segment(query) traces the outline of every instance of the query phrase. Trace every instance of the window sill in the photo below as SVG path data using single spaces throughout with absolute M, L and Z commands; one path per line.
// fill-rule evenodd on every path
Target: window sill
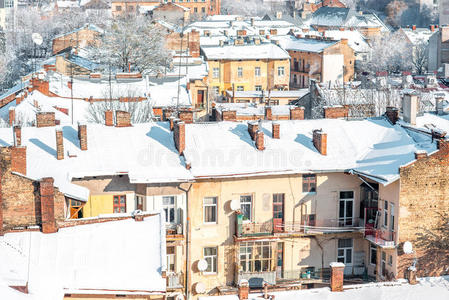
M 219 274 L 216 272 L 202 272 L 202 275 L 205 276 L 216 276 Z
M 315 195 L 318 193 L 316 192 L 302 192 L 303 195 Z
M 216 222 L 203 222 L 203 225 L 218 225 L 218 223 Z

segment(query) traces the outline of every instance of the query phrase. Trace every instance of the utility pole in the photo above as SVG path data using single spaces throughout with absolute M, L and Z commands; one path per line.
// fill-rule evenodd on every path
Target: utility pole
M 183 42 L 184 32 L 185 20 L 183 16 L 182 21 L 182 29 L 180 35 L 181 41 L 180 50 L 180 54 L 178 68 L 179 69 L 178 76 L 178 83 L 177 98 L 176 111 L 177 117 L 179 114 L 179 104 L 180 88 L 181 70 L 181 65 L 183 46 Z

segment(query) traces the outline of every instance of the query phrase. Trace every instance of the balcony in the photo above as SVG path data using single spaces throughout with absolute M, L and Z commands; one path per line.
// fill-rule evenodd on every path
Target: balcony
M 277 283 L 284 282 L 299 282 L 304 283 L 321 282 L 326 281 L 330 279 L 330 268 L 324 268 L 316 269 L 313 267 L 307 267 L 294 270 L 285 270 L 278 272 L 277 277 Z
M 261 223 L 249 222 L 243 221 L 243 216 L 242 214 L 238 214 L 237 216 L 236 214 L 236 233 L 237 237 L 244 237 L 263 236 L 272 235 L 273 233 L 273 223 L 271 220 L 266 222 Z
M 386 228 L 374 228 L 368 224 L 367 224 L 365 228 L 365 238 L 371 242 L 382 248 L 387 249 L 394 249 L 396 245 L 395 241 L 396 235 L 396 233 Z
M 166 224 L 166 235 L 169 236 L 175 237 L 178 236 L 182 236 L 183 234 L 183 225 L 181 224 L 168 223 L 170 224 Z
M 183 281 L 184 277 L 182 272 L 178 273 L 167 273 L 166 279 L 167 283 L 167 289 L 179 289 L 183 288 Z
M 294 233 L 309 234 L 337 233 L 346 232 L 364 232 L 364 227 L 359 225 L 364 223 L 358 218 L 347 218 L 345 219 L 324 219 L 312 220 L 310 219 L 303 222 L 286 222 L 282 224 L 276 224 L 274 230 L 276 232 L 280 232 L 294 234 Z
M 276 283 L 276 271 L 267 271 L 263 272 L 239 272 L 237 275 L 237 282 L 239 282 L 243 279 L 248 280 L 250 288 L 262 288 L 265 282 L 271 285 L 275 285 Z

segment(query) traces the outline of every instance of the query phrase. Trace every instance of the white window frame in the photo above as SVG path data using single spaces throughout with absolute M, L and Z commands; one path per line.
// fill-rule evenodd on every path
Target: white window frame
M 390 203 L 390 208 L 389 206 L 390 212 L 389 227 L 391 232 L 394 232 L 395 215 L 394 213 L 395 205 L 392 203 Z
M 373 266 L 377 265 L 377 250 L 378 252 L 377 246 L 371 243 L 370 242 L 369 256 L 370 254 L 369 259 L 369 261 L 370 265 L 374 265 Z M 375 258 L 376 264 L 373 264 L 372 261 L 373 249 L 375 252 Z
M 248 221 L 248 222 L 252 221 L 253 217 L 252 208 L 253 210 L 253 196 L 251 195 L 245 194 L 247 195 L 241 195 L 240 198 L 240 206 L 242 213 L 245 211 L 249 211 L 249 218 L 243 221 Z M 248 198 L 249 196 L 250 201 L 242 201 L 242 199 L 244 199 Z M 244 210 L 243 207 L 244 206 L 249 206 L 249 208 Z
M 218 265 L 218 247 L 204 247 L 203 250 L 203 259 L 207 261 L 208 263 L 208 268 L 211 267 L 211 271 L 204 271 L 203 274 L 215 274 L 217 273 Z M 215 254 L 210 255 L 206 255 L 205 252 L 207 248 L 211 249 L 215 249 Z M 210 259 L 210 263 L 209 261 Z M 215 267 L 215 271 L 214 269 Z
M 255 91 L 262 91 L 262 85 L 255 85 Z
M 220 78 L 220 69 L 218 67 L 214 67 L 212 70 L 213 75 L 212 73 L 212 75 L 214 79 L 216 79 Z
M 347 238 L 341 240 L 351 240 L 352 242 L 351 241 L 352 246 L 350 247 L 339 247 L 338 243 L 340 239 L 337 239 L 337 261 L 340 262 L 339 258 L 343 258 L 343 260 L 342 262 L 347 266 L 351 266 L 353 265 L 354 253 L 354 240 L 351 238 L 345 239 Z M 347 255 L 347 251 L 350 250 L 351 252 L 350 258 L 350 262 L 347 261 L 348 256 Z M 340 250 L 343 251 L 343 254 L 340 254 Z
M 383 215 L 384 219 L 383 217 L 383 221 L 382 223 L 384 228 L 388 228 L 388 217 L 389 213 L 388 211 L 389 205 L 387 200 L 384 200 Z
M 175 273 L 176 271 L 176 250 L 175 246 L 171 246 L 169 247 L 173 247 L 174 253 L 169 254 L 167 250 L 166 258 L 167 256 L 167 273 Z M 170 263 L 174 264 L 173 265 L 173 270 L 170 270 Z
M 350 227 L 354 225 L 354 217 L 355 195 L 355 191 L 351 190 L 341 190 L 343 191 L 339 191 L 339 213 L 338 217 L 339 225 L 340 225 L 340 222 L 343 221 L 343 225 L 341 225 L 341 227 L 345 227 L 348 226 Z M 352 202 L 352 215 L 350 216 L 346 216 L 346 208 L 348 204 L 348 202 Z M 340 198 L 340 193 L 343 192 L 351 192 L 353 193 L 353 197 L 351 198 Z M 340 217 L 340 202 L 342 202 L 343 201 L 345 203 L 344 208 L 344 216 L 342 217 Z M 351 223 L 350 225 L 346 225 L 346 221 L 347 219 L 351 219 Z
M 244 91 L 244 86 L 239 86 L 241 85 L 237 86 L 236 91 Z
M 218 222 L 218 197 L 204 197 L 203 200 L 203 223 L 206 224 L 217 224 Z M 206 208 L 209 207 L 215 207 L 215 221 L 206 221 Z M 206 198 L 207 199 L 211 199 L 215 200 L 215 203 L 209 204 L 211 203 L 205 203 Z
M 279 66 L 278 69 L 278 76 L 281 77 L 285 76 L 285 68 L 283 66 Z
M 243 76 L 243 67 L 238 67 L 237 70 L 237 76 L 240 78 L 244 77 Z
M 162 206 L 164 210 L 166 221 L 165 219 L 166 224 L 177 224 L 177 219 L 176 200 L 176 196 L 170 195 L 164 195 L 166 196 L 162 196 Z M 173 221 L 170 221 L 169 214 L 171 211 L 173 214 Z M 170 200 L 170 203 L 166 204 L 165 201 L 167 199 L 172 199 L 173 201 L 173 203 L 172 204 Z
M 259 67 L 255 67 L 255 77 L 260 77 L 261 75 L 261 68 Z

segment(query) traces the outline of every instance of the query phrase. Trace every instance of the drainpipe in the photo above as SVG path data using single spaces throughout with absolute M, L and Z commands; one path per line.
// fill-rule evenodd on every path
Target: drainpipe
M 190 272 L 189 274 L 190 257 L 189 253 L 190 249 L 190 225 L 188 209 L 189 205 L 188 204 L 188 194 L 193 184 L 191 183 L 188 189 L 184 189 L 180 186 L 178 187 L 180 190 L 185 192 L 186 198 L 186 229 L 185 233 L 186 237 L 186 263 L 185 274 L 185 290 L 186 300 L 190 300 L 189 284 Z

